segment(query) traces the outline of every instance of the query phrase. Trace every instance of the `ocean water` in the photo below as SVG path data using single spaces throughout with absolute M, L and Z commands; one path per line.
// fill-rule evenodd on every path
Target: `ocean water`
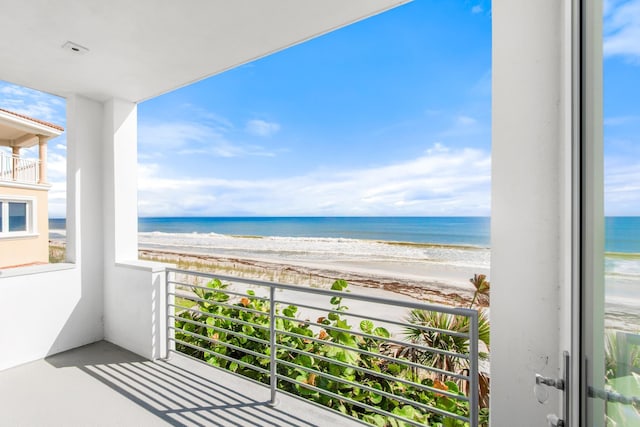
M 490 219 L 486 217 L 213 217 L 203 218 L 139 218 L 139 232 L 190 233 L 212 233 L 236 236 L 330 238 L 373 240 L 451 245 L 466 245 L 484 247 L 490 247 Z
M 456 245 L 486 248 L 490 247 L 490 219 L 486 217 L 178 217 L 174 218 L 163 217 L 161 218 L 139 218 L 139 229 L 140 233 L 197 234 L 217 234 L 231 236 L 288 237 L 354 239 L 395 242 L 425 243 L 439 245 Z M 605 222 L 605 251 L 609 253 L 630 254 L 640 254 L 640 217 L 606 217 Z M 55 218 L 49 220 L 49 227 L 52 233 L 62 235 L 59 231 L 66 229 L 65 219 Z

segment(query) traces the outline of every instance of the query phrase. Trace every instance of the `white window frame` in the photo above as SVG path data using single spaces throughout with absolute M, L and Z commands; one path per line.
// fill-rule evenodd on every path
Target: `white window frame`
M 37 201 L 35 197 L 20 196 L 12 195 L 4 195 L 0 194 L 0 198 L 2 213 L 2 220 L 0 224 L 0 239 L 20 237 L 32 237 L 38 235 L 37 224 L 36 217 L 37 219 Z M 9 203 L 26 203 L 26 230 L 9 232 Z

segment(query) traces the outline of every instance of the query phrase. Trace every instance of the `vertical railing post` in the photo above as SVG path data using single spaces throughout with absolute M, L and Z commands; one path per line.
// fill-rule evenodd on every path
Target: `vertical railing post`
M 270 286 L 270 303 L 269 316 L 270 338 L 270 405 L 275 407 L 276 403 L 277 384 L 276 347 L 276 324 L 275 313 L 276 309 L 275 298 L 275 286 Z
M 470 426 L 478 426 L 479 410 L 479 327 L 478 312 L 474 311 L 470 315 L 471 326 L 470 331 L 470 361 L 470 385 L 469 408 Z
M 165 269 L 165 290 L 166 296 L 165 301 L 166 305 L 165 309 L 166 323 L 166 354 L 166 359 L 168 359 L 170 354 L 170 344 L 171 340 L 170 335 L 171 329 L 170 325 L 171 325 L 170 313 L 169 308 L 170 310 L 170 305 L 169 282 L 170 276 L 169 278 L 170 273 L 169 269 Z
M 172 317 L 175 312 L 175 307 L 172 305 L 175 304 L 175 287 L 172 282 L 171 275 L 175 274 L 171 269 L 167 268 L 165 272 L 166 312 L 165 310 L 166 324 L 166 358 L 170 359 L 171 352 L 175 350 L 175 330 L 172 328 L 175 324 L 175 319 Z

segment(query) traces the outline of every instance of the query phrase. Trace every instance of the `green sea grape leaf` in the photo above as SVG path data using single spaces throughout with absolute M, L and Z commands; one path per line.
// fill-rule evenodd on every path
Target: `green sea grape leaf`
M 360 330 L 366 333 L 371 333 L 372 329 L 373 331 L 374 326 L 373 322 L 372 322 L 368 320 L 364 320 L 360 322 Z
M 457 384 L 455 382 L 451 381 L 445 381 L 445 385 L 448 387 L 448 391 L 452 393 L 457 394 L 459 393 L 459 389 Z
M 385 338 L 389 338 L 390 336 L 390 334 L 388 330 L 382 327 L 376 327 L 373 331 L 374 334 L 381 337 Z
M 379 414 L 368 414 L 363 416 L 363 421 L 364 421 L 377 427 L 385 427 L 386 425 L 386 418 Z
M 403 405 L 405 406 L 393 408 L 392 414 L 393 413 L 412 420 L 416 412 L 414 407 L 407 405 Z
M 348 283 L 344 280 L 340 279 L 341 280 L 336 280 L 332 285 L 331 290 L 341 291 L 347 288 L 348 287 Z
M 294 317 L 297 310 L 297 308 L 293 306 L 289 306 L 283 310 L 283 312 L 284 316 L 293 318 Z

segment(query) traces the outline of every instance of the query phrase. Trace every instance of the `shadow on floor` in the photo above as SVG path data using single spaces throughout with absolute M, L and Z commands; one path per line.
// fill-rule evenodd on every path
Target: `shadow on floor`
M 107 342 L 100 342 L 46 358 L 46 362 L 57 368 L 76 368 L 120 395 L 138 407 L 154 415 L 168 425 L 210 426 L 214 425 L 235 426 L 307 426 L 361 424 L 290 396 L 282 396 L 277 407 L 268 406 L 269 391 L 266 387 L 178 355 L 167 361 L 149 361 Z

